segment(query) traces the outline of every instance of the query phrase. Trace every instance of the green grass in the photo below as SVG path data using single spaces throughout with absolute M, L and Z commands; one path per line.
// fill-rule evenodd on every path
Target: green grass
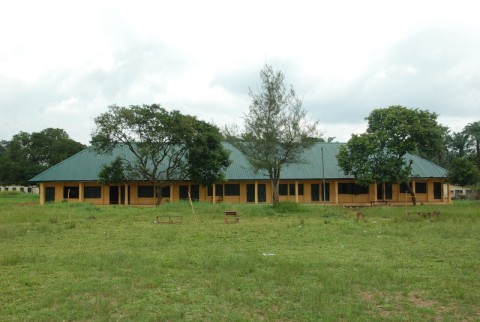
M 195 203 L 193 215 L 189 203 L 167 204 L 157 208 L 104 206 L 62 203 L 39 206 L 35 196 L 19 194 L 0 194 L 0 321 L 50 320 L 116 320 L 149 321 L 168 320 L 249 321 L 253 320 L 282 321 L 351 321 L 396 321 L 400 320 L 471 321 L 480 320 L 480 202 L 464 202 L 446 206 L 390 207 L 362 208 L 366 220 L 356 221 L 352 210 L 339 207 L 285 204 L 281 207 Z M 154 224 L 156 216 L 167 214 L 183 216 L 182 225 Z M 223 224 L 223 210 L 236 209 L 240 215 L 240 224 Z M 440 218 L 407 217 L 408 211 L 435 211 L 441 211 Z

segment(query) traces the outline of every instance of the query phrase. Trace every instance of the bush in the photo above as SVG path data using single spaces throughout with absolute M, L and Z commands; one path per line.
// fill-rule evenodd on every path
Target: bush
M 274 210 L 278 213 L 286 214 L 289 213 L 295 213 L 302 212 L 302 207 L 299 203 L 288 201 L 284 201 L 286 202 L 281 202 L 278 204 L 273 206 Z

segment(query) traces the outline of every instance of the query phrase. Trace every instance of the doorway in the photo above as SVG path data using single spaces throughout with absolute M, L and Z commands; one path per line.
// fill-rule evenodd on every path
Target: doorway
M 119 204 L 119 187 L 117 186 L 110 186 L 109 189 L 109 204 Z
M 45 202 L 54 202 L 55 200 L 55 187 L 46 187 L 45 190 Z

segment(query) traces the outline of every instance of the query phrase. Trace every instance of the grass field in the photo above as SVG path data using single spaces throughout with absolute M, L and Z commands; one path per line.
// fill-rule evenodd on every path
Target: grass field
M 480 202 L 463 202 L 450 206 L 376 207 L 362 209 L 366 219 L 357 221 L 351 209 L 330 206 L 285 204 L 276 209 L 269 206 L 194 204 L 194 215 L 188 203 L 167 204 L 157 208 L 104 206 L 60 203 L 40 206 L 35 196 L 16 194 L 0 194 L 0 321 L 51 320 L 103 320 L 162 321 L 168 320 L 249 321 L 255 320 L 278 321 L 480 321 Z M 182 224 L 155 224 L 156 216 L 166 214 L 182 216 Z M 236 209 L 240 215 L 240 224 L 223 224 L 223 210 Z M 439 218 L 406 215 L 410 211 L 441 211 Z

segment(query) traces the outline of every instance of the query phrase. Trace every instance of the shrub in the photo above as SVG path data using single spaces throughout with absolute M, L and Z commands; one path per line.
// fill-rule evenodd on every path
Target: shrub
M 273 207 L 277 213 L 287 214 L 290 213 L 295 213 L 302 212 L 302 207 L 299 203 L 288 201 L 284 201 L 286 202 L 281 202 Z

